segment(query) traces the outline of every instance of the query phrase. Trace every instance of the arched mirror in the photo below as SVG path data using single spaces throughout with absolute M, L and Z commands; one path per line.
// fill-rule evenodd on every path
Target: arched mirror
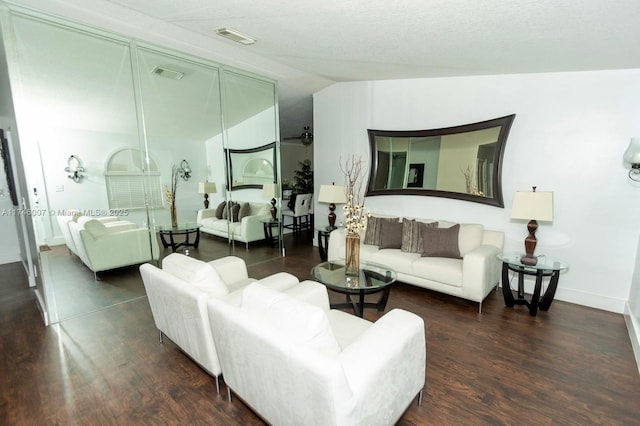
M 504 207 L 501 185 L 501 164 L 506 140 L 515 114 L 472 124 L 437 129 L 393 131 L 368 129 L 372 163 L 366 196 L 387 195 L 424 195 L 451 198 Z

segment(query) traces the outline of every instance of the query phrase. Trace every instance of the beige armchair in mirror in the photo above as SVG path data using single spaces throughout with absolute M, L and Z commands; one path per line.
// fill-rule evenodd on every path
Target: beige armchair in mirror
M 424 195 L 451 198 L 487 204 L 504 208 L 501 185 L 501 165 L 506 140 L 516 114 L 481 122 L 439 129 L 396 131 L 368 129 L 372 163 L 366 196 L 387 195 Z

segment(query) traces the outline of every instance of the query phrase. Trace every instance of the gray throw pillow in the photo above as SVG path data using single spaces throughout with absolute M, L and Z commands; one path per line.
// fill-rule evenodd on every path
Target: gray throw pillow
M 404 218 L 402 224 L 403 224 L 402 233 L 402 244 L 401 249 L 403 252 L 422 253 L 423 246 L 421 230 L 424 226 L 433 228 L 437 228 L 439 222 L 434 222 L 428 223 L 420 222 L 414 219 L 408 219 Z
M 242 221 L 243 218 L 250 215 L 250 204 L 248 203 L 242 203 L 242 205 L 240 207 L 238 215 L 238 221 Z
M 458 239 L 460 225 L 457 224 L 449 228 L 436 228 L 422 227 L 421 230 L 423 244 L 422 257 L 430 257 L 461 258 L 459 250 Z
M 223 211 L 226 205 L 226 201 L 222 201 L 217 207 L 215 211 L 215 217 L 218 219 L 222 219 L 223 217 Z
M 367 220 L 366 230 L 365 231 L 364 244 L 373 245 L 380 246 L 380 229 L 381 223 L 385 221 L 392 222 L 398 222 L 399 218 L 381 218 L 370 216 Z
M 239 213 L 241 208 L 239 203 L 234 203 L 232 206 L 231 212 L 232 212 L 231 218 L 232 222 L 238 222 L 239 220 Z
M 401 222 L 384 221 L 384 220 L 380 222 L 380 240 L 379 249 L 400 249 L 402 244 L 402 230 L 403 226 Z

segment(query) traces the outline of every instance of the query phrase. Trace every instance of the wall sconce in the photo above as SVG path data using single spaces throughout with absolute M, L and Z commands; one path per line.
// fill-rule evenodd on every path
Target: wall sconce
M 187 161 L 186 160 L 182 160 L 180 164 L 179 175 L 184 179 L 182 180 L 188 181 L 190 178 L 192 173 L 189 165 Z
M 206 182 L 199 182 L 198 191 L 200 194 L 204 194 L 204 206 L 207 210 L 209 206 L 209 202 L 208 198 L 210 193 L 216 193 L 217 191 L 216 184 L 213 182 L 204 181 Z
M 624 162 L 630 164 L 631 168 L 629 172 L 629 179 L 640 182 L 640 137 L 632 137 L 630 143 L 628 147 L 624 153 L 623 158 Z
M 79 183 L 82 179 L 86 170 L 82 165 L 81 160 L 77 157 L 75 155 L 71 155 L 67 161 L 67 167 L 64 168 L 65 172 L 69 173 L 68 178 L 72 179 L 75 183 Z

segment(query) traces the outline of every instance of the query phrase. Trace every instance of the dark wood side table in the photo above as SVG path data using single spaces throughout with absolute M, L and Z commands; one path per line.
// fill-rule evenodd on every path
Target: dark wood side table
M 278 239 L 274 237 L 274 233 L 273 229 L 276 228 L 277 230 L 276 237 L 281 234 L 281 228 L 280 230 L 281 222 L 277 219 L 275 220 L 270 218 L 268 219 L 262 219 L 261 221 L 263 225 L 265 241 L 270 247 L 277 247 L 278 243 Z
M 568 269 L 568 265 L 562 262 L 551 259 L 546 256 L 538 256 L 538 263 L 534 265 L 523 264 L 520 260 L 524 254 L 518 253 L 512 253 L 508 254 L 501 254 L 497 256 L 502 262 L 502 289 L 506 307 L 512 307 L 515 305 L 526 305 L 529 309 L 529 314 L 536 317 L 538 309 L 546 311 L 549 309 L 555 295 L 559 279 L 560 272 Z M 536 276 L 534 291 L 530 300 L 526 299 L 524 291 L 524 275 Z M 514 296 L 510 286 L 509 271 L 512 271 L 518 274 L 518 282 L 517 297 Z M 542 286 L 543 277 L 551 277 L 545 292 L 541 296 Z
M 321 261 L 327 261 L 328 240 L 329 242 L 330 233 L 334 230 L 338 228 L 327 226 L 325 227 L 317 228 L 318 247 Z

